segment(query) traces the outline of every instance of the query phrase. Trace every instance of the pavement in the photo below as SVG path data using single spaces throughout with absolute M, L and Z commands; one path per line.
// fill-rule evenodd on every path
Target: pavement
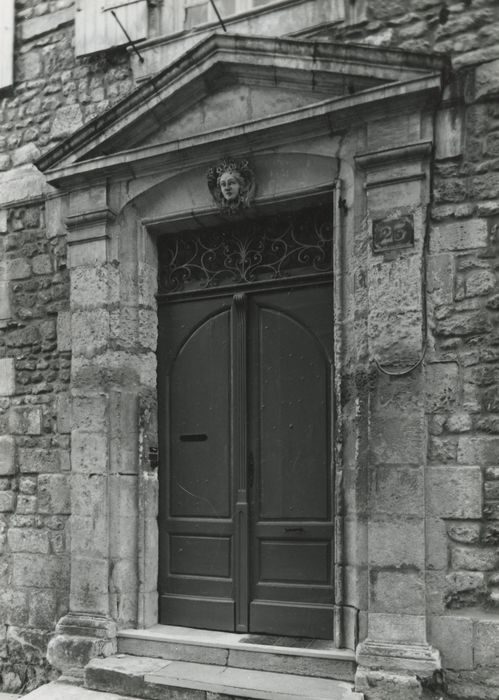
M 20 696 L 16 694 L 0 693 L 0 700 L 17 700 L 22 697 L 22 700 L 141 700 L 136 698 L 129 698 L 125 696 L 112 693 L 88 690 L 80 687 L 59 682 L 54 682 L 42 686 L 24 696 Z

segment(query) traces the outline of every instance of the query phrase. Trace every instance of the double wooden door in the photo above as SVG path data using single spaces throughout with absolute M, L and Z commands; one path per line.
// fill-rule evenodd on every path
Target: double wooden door
M 332 292 L 330 282 L 280 290 L 244 292 L 165 303 L 160 309 L 159 381 L 161 454 L 160 499 L 160 623 L 232 631 L 333 638 L 333 541 L 331 427 Z

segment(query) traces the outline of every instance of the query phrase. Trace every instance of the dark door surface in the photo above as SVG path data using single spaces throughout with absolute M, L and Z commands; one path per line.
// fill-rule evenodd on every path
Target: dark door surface
M 330 283 L 170 302 L 160 308 L 160 399 L 162 471 L 160 482 L 160 615 L 161 623 L 222 630 L 333 638 L 333 534 L 330 388 L 332 336 L 332 295 Z

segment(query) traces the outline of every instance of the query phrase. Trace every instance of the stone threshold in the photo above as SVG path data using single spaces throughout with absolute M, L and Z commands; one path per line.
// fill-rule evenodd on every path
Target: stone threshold
M 176 661 L 154 658 L 128 656 L 123 653 L 104 659 L 92 659 L 85 669 L 85 684 L 87 688 L 118 694 L 123 693 L 132 694 L 136 697 L 154 700 L 170 697 L 180 697 L 184 700 L 231 700 L 244 698 L 250 700 L 334 700 L 364 700 L 363 694 L 354 692 L 351 684 L 342 681 L 228 667 L 197 663 Z
M 228 649 L 264 654 L 280 654 L 292 656 L 310 657 L 351 662 L 355 662 L 355 651 L 336 648 L 333 641 L 324 640 L 282 637 L 276 637 L 268 635 L 258 635 L 247 633 L 233 633 L 158 624 L 145 630 L 128 629 L 119 631 L 118 635 L 118 644 L 124 640 L 148 641 L 152 642 L 188 645 L 213 648 Z M 250 640 L 257 637 L 258 642 Z M 267 636 L 268 643 L 264 643 Z M 282 640 L 282 644 L 277 640 Z

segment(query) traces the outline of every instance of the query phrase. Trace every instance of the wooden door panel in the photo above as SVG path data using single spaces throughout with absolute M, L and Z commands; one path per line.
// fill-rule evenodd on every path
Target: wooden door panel
M 251 404 L 250 447 L 254 454 L 255 476 L 252 494 L 251 544 L 252 554 L 252 580 L 250 610 L 250 629 L 254 632 L 331 638 L 333 617 L 332 478 L 330 394 L 332 328 L 330 287 L 324 286 L 254 296 L 250 319 L 251 352 L 250 365 Z
M 167 305 L 161 309 L 160 332 L 160 367 L 159 380 L 162 384 L 160 413 L 164 416 L 161 433 L 162 475 L 160 487 L 160 621 L 169 624 L 232 630 L 234 626 L 234 596 L 232 571 L 233 505 L 231 463 L 231 425 L 230 386 L 231 379 L 230 308 L 220 300 L 205 300 Z
M 174 517 L 205 517 L 228 518 L 231 514 L 230 435 L 230 322 L 229 311 L 226 310 L 205 320 L 181 346 L 171 368 L 169 387 L 171 420 L 170 445 L 171 462 L 170 475 L 170 514 Z
M 328 370 L 323 349 L 307 328 L 281 310 L 260 308 L 259 315 L 260 400 L 259 425 L 259 520 L 280 520 L 327 519 L 329 515 L 329 492 L 328 473 L 330 453 L 326 423 L 328 419 Z

